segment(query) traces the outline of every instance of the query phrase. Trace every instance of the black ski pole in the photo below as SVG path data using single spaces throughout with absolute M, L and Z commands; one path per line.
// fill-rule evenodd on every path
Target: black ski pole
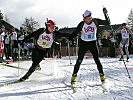
M 128 74 L 128 77 L 131 78 L 130 74 L 129 73 L 127 66 L 126 68 L 126 64 L 123 57 L 123 62 L 125 67 Z
M 68 39 L 67 41 L 68 47 L 68 51 L 70 63 L 70 66 L 72 64 L 70 56 L 70 44 L 68 43 L 70 43 Z
M 103 12 L 105 15 L 105 17 L 108 21 L 111 28 L 112 32 L 114 32 L 113 27 L 112 28 L 110 20 L 107 9 L 105 8 L 107 7 L 103 7 Z M 130 77 L 131 79 L 128 69 L 124 60 L 124 57 L 123 60 L 122 60 L 126 69 L 129 79 Z
M 77 36 L 76 41 L 76 56 L 78 59 L 78 40 L 79 36 Z
M 20 43 L 18 43 L 18 75 L 19 77 L 19 73 L 20 61 Z

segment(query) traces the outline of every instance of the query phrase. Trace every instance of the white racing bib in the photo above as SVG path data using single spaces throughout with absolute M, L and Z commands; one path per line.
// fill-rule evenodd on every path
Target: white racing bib
M 12 32 L 12 40 L 17 40 L 17 33 L 16 32 Z
M 121 32 L 122 39 L 128 39 L 129 37 L 129 35 L 126 29 L 122 29 Z
M 49 34 L 48 35 L 45 31 L 44 33 L 40 35 L 38 41 L 37 39 L 37 43 L 40 47 L 45 48 L 51 48 L 53 41 L 53 33 Z
M 0 41 L 4 41 L 5 32 L 1 33 L 0 37 Z
M 81 38 L 83 41 L 92 41 L 96 40 L 96 34 L 97 28 L 94 22 L 93 22 L 89 25 L 88 26 L 85 22 L 82 29 Z
M 9 36 L 7 34 L 7 37 L 5 39 L 5 44 L 9 44 L 10 40 L 9 41 Z

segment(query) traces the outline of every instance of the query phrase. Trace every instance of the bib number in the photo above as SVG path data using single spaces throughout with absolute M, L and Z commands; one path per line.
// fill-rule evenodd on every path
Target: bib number
M 86 34 L 85 37 L 87 39 L 94 39 L 94 33 L 90 33 L 92 34 Z

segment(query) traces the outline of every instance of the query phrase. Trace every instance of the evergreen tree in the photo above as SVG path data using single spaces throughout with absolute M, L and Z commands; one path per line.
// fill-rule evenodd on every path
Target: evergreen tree
M 6 14 L 4 17 L 4 20 L 9 23 L 10 21 L 8 17 L 7 16 Z
M 3 20 L 3 15 L 0 9 L 0 20 Z
M 128 16 L 127 23 L 127 24 L 132 31 L 133 31 L 133 10 L 132 8 Z

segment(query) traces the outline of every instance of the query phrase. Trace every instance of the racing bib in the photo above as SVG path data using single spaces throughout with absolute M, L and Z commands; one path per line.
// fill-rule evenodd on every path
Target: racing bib
M 122 29 L 121 32 L 122 39 L 126 39 L 129 38 L 129 34 L 128 34 L 126 29 Z
M 48 35 L 45 31 L 44 33 L 40 35 L 38 41 L 37 39 L 37 44 L 43 48 L 51 48 L 53 41 L 53 33 L 49 34 Z
M 81 38 L 82 40 L 87 41 L 91 41 L 96 40 L 96 34 L 97 28 L 94 22 L 93 22 L 89 25 L 88 26 L 85 22 L 82 29 Z
M 12 40 L 17 40 L 17 34 L 18 33 L 14 32 L 12 34 Z

